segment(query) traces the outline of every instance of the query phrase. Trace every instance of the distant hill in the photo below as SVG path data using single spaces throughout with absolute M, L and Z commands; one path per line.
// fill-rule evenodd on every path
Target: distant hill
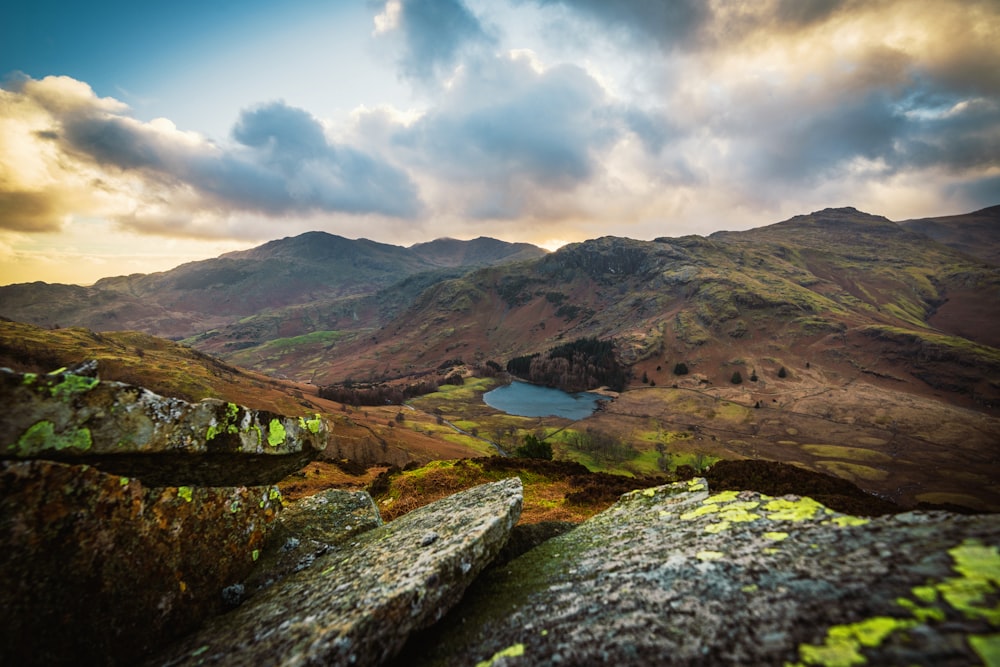
M 352 240 L 321 232 L 313 232 L 270 242 L 249 250 L 229 253 L 213 259 L 184 264 L 170 271 L 106 278 L 89 287 L 35 283 L 0 287 L 0 316 L 42 326 L 83 326 L 99 331 L 132 329 L 177 339 L 192 336 L 232 324 L 248 316 L 282 310 L 302 304 L 329 308 L 338 302 L 372 294 L 412 275 L 443 269 L 472 268 L 545 255 L 545 251 L 526 244 L 513 244 L 491 239 L 432 242 L 414 250 L 362 239 Z
M 442 238 L 430 242 L 415 244 L 409 248 L 413 253 L 431 263 L 441 267 L 474 266 L 484 266 L 536 259 L 545 254 L 538 247 L 524 243 L 509 243 L 486 237 L 479 237 L 468 242 L 449 238 Z
M 737 367 L 749 376 L 754 358 L 776 367 L 825 359 L 847 372 L 892 376 L 927 391 L 948 387 L 960 398 L 1000 403 L 1000 272 L 885 219 L 848 208 L 819 211 L 755 230 L 645 241 L 608 237 L 567 246 L 533 262 L 488 268 L 432 285 L 394 318 L 355 337 L 326 343 L 315 381 L 402 375 L 449 358 L 508 360 L 581 337 L 615 338 L 621 357 L 639 376 L 643 370 L 686 360 L 711 383 L 726 383 Z M 285 359 L 313 357 L 300 348 Z M 278 367 L 281 357 L 268 361 Z
M 909 220 L 898 223 L 910 231 L 922 234 L 937 241 L 994 265 L 1000 265 L 1000 204 L 968 214 Z

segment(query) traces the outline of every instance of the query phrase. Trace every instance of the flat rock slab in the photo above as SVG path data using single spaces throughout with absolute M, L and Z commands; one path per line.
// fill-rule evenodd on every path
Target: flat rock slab
M 326 447 L 327 424 L 318 416 L 292 418 L 212 399 L 192 403 L 175 398 L 163 397 L 139 387 L 71 373 L 23 374 L 0 368 L 0 403 L 6 412 L 0 423 L 0 457 L 19 460 L 44 459 L 95 465 L 107 472 L 142 479 L 147 485 L 166 486 L 186 485 L 216 486 L 273 484 L 309 462 Z
M 728 491 L 711 495 L 702 479 L 626 494 L 617 504 L 577 528 L 484 575 L 443 622 L 405 649 L 406 664 L 473 665 L 724 665 L 995 664 L 1000 648 L 1000 517 L 910 513 L 870 520 L 836 513 L 808 498 Z
M 388 524 L 362 534 L 316 561 L 312 566 L 275 584 L 232 612 L 209 622 L 203 629 L 149 664 L 302 665 L 377 665 L 396 654 L 412 632 L 439 620 L 461 597 L 468 585 L 501 549 L 520 514 L 523 490 L 518 477 L 467 490 L 416 510 Z
M 207 616 L 223 611 L 222 590 L 249 576 L 265 542 L 267 530 L 281 504 L 277 487 L 148 488 L 135 479 L 105 474 L 92 467 L 40 461 L 0 461 L 0 664 L 130 664 L 171 639 L 194 630 Z
M 383 526 L 382 518 L 372 498 L 367 492 L 330 489 L 313 495 L 286 506 L 272 526 L 258 567 L 243 586 L 230 592 L 235 601 L 240 601 L 294 573 L 310 567 L 316 559 L 359 534 Z

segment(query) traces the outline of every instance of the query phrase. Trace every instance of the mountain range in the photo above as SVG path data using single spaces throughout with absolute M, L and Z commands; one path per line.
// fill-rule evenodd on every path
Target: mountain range
M 313 387 L 338 383 L 407 381 L 447 367 L 502 367 L 510 360 L 585 338 L 611 340 L 631 379 L 610 408 L 585 422 L 632 443 L 638 458 L 615 469 L 640 473 L 656 469 L 653 442 L 675 442 L 716 458 L 771 458 L 842 476 L 886 497 L 1000 508 L 996 447 L 1000 426 L 1000 205 L 963 215 L 895 222 L 850 208 L 825 209 L 756 229 L 644 241 L 608 236 L 566 246 L 555 252 L 484 238 L 468 241 L 443 239 L 406 248 L 314 232 L 154 274 L 107 278 L 89 287 L 35 283 L 0 287 L 0 316 L 42 327 L 84 327 L 98 332 L 134 330 L 174 340 L 233 365 Z M 611 470 L 612 463 L 584 460 Z M 438 416 L 450 406 L 437 403 Z
M 828 209 L 748 231 L 640 241 L 610 236 L 570 245 L 550 254 L 534 246 L 481 238 L 470 241 L 442 239 L 408 248 L 312 232 L 156 273 L 106 278 L 89 287 L 35 283 L 0 287 L 0 316 L 44 327 L 81 326 L 97 331 L 135 330 L 180 341 L 245 367 L 322 384 L 353 378 L 375 380 L 410 375 L 457 356 L 469 361 L 500 361 L 582 337 L 614 338 L 624 363 L 642 366 L 645 359 L 684 359 L 709 375 L 738 350 L 767 356 L 775 347 L 802 360 L 815 352 L 842 358 L 877 375 L 876 366 L 888 366 L 883 374 L 916 372 L 932 387 L 947 387 L 994 404 L 1000 391 L 983 371 L 996 370 L 992 353 L 1000 344 L 1000 206 L 965 215 L 894 222 L 850 208 Z

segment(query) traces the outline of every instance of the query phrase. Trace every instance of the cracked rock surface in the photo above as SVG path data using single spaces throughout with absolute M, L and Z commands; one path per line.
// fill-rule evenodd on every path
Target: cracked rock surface
M 523 493 L 520 479 L 513 478 L 469 489 L 416 510 L 388 524 L 362 533 L 315 560 L 311 566 L 267 588 L 238 609 L 210 621 L 203 629 L 148 664 L 307 665 L 379 665 L 399 651 L 410 634 L 439 620 L 461 597 L 468 586 L 501 549 L 520 514 Z

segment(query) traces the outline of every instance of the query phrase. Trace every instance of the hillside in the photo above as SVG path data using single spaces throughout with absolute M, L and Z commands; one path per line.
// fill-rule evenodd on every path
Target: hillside
M 993 265 L 1000 265 L 1000 204 L 967 214 L 908 220 L 898 223 L 906 229 L 924 235 L 936 241 Z
M 410 249 L 361 239 L 353 240 L 321 232 L 313 232 L 277 240 L 249 250 L 229 253 L 213 259 L 188 263 L 166 272 L 104 278 L 91 287 L 37 283 L 0 286 L 0 316 L 41 326 L 83 326 L 97 331 L 136 330 L 177 340 L 244 323 L 244 319 L 275 315 L 282 325 L 259 333 L 273 338 L 293 331 L 301 335 L 325 327 L 328 320 L 344 312 L 354 314 L 354 299 L 372 294 L 410 276 L 447 269 L 449 277 L 460 274 L 461 270 L 542 256 L 545 251 L 526 244 L 514 244 L 483 238 L 472 241 L 441 240 Z M 259 337 L 238 339 L 240 345 L 263 342 Z
M 1000 271 L 902 228 L 883 218 L 838 208 L 800 217 L 757 230 L 645 242 L 612 237 L 574 244 L 533 262 L 482 270 L 431 286 L 397 317 L 350 340 L 325 343 L 324 364 L 313 377 L 318 384 L 354 378 L 403 375 L 433 367 L 443 359 L 460 357 L 468 362 L 507 359 L 551 348 L 565 341 L 591 336 L 616 339 L 623 362 L 634 366 L 636 380 L 648 368 L 686 361 L 695 373 L 716 384 L 726 383 L 737 366 L 748 377 L 756 357 L 762 364 L 804 366 L 808 361 L 834 364 L 841 372 L 907 384 L 920 393 L 943 389 L 962 405 L 996 406 L 1000 397 L 996 346 L 1000 345 Z

